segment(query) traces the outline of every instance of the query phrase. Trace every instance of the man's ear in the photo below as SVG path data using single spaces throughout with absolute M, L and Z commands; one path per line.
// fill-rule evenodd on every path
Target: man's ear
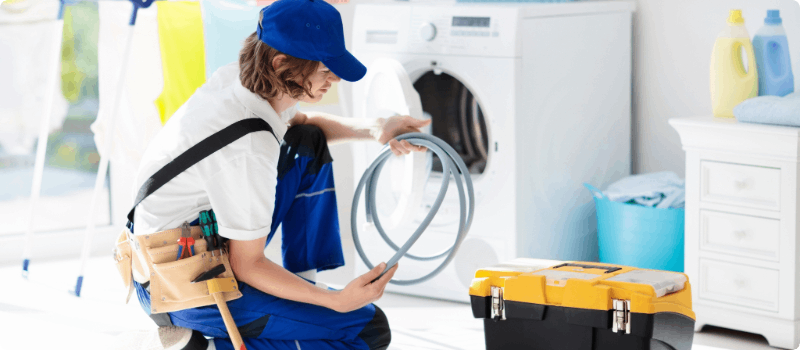
M 279 67 L 283 65 L 287 57 L 284 55 L 277 55 L 273 58 L 272 62 L 272 66 L 274 71 L 277 71 Z

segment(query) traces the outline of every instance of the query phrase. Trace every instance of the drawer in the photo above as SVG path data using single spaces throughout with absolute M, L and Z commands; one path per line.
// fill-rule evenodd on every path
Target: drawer
M 700 201 L 780 211 L 780 171 L 781 169 L 710 161 L 701 161 Z
M 779 261 L 780 233 L 780 220 L 705 210 L 700 210 L 700 250 L 719 252 L 742 256 L 775 261 Z
M 779 271 L 775 270 L 723 262 L 707 259 L 700 259 L 699 283 L 700 287 L 698 294 L 700 299 L 727 303 L 755 309 L 777 312 L 779 296 Z

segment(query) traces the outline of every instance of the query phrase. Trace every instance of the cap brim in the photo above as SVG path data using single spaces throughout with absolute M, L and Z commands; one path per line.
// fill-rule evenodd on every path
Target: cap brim
M 367 69 L 360 61 L 347 51 L 346 50 L 345 54 L 328 60 L 322 61 L 323 64 L 341 79 L 351 82 L 357 81 L 361 79 L 365 76 Z

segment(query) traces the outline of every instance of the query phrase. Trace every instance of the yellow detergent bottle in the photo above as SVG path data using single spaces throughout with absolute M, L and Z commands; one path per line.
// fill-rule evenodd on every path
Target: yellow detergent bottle
M 749 35 L 744 25 L 744 21 L 741 10 L 731 10 L 727 21 L 728 25 L 719 35 L 716 41 L 711 59 L 710 82 L 713 111 L 714 116 L 721 117 L 733 118 L 733 108 L 743 101 L 758 95 L 758 76 L 754 51 Z M 746 54 L 748 70 L 746 69 L 741 54 L 742 49 Z

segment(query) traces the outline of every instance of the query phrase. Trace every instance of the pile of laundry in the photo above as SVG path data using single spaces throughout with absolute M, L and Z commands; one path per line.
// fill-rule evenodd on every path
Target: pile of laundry
M 735 107 L 733 111 L 737 120 L 742 122 L 791 126 L 800 126 L 800 92 L 794 92 L 782 97 L 774 96 L 762 96 L 749 99 L 744 101 Z
M 611 184 L 603 193 L 609 200 L 613 201 L 658 208 L 683 208 L 685 205 L 685 181 L 681 179 L 673 172 L 658 172 L 646 174 L 629 176 Z

